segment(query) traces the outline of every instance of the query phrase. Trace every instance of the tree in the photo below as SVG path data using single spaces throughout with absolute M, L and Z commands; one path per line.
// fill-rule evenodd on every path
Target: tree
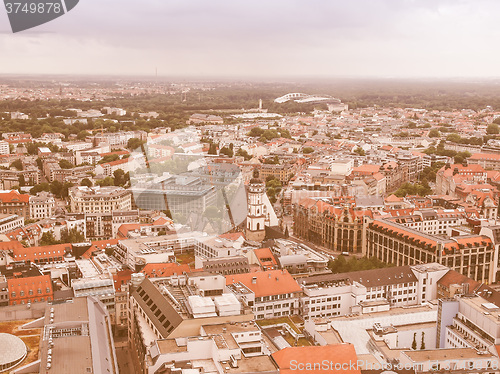
M 237 152 L 236 151 L 236 156 L 239 156 L 244 157 L 245 161 L 247 161 L 251 159 L 251 157 L 245 149 L 239 148 Z
M 421 339 L 421 344 L 420 349 L 423 350 L 425 349 L 425 342 L 424 340 L 425 332 L 422 332 Z
M 456 153 L 458 154 L 454 157 L 455 164 L 462 164 L 467 158 L 471 157 L 471 154 L 467 151 L 464 151 Z
M 11 169 L 13 167 L 20 171 L 22 171 L 24 169 L 23 162 L 19 159 L 17 159 L 10 164 Z
M 51 192 L 56 196 L 60 197 L 63 188 L 63 184 L 60 182 L 56 180 L 54 180 L 50 185 L 50 192 Z
M 74 167 L 75 166 L 65 159 L 63 159 L 59 161 L 59 166 L 63 169 L 69 169 Z
M 359 259 L 355 257 L 351 257 L 348 261 L 345 256 L 341 255 L 332 261 L 331 260 L 328 266 L 333 273 L 341 273 L 353 271 L 368 270 L 373 269 L 384 268 L 394 266 L 393 264 L 387 264 L 381 261 L 374 257 L 369 258 L 365 256 L 365 257 Z
M 77 227 L 74 227 L 69 230 L 65 229 L 64 228 L 61 232 L 61 239 L 60 243 L 77 243 L 84 242 L 85 240 L 85 236 L 79 231 Z
M 232 149 L 227 147 L 223 147 L 219 152 L 219 154 L 223 154 L 229 157 L 233 157 L 233 151 Z
M 55 238 L 51 230 L 47 232 L 43 233 L 42 236 L 40 243 L 41 246 L 51 245 L 58 244 L 58 242 Z
M 69 195 L 69 189 L 75 185 L 71 182 L 65 182 L 62 187 L 60 197 L 63 198 L 67 198 Z
M 159 231 L 158 234 L 159 236 L 166 235 L 166 230 L 163 229 Z
M 279 157 L 276 155 L 277 156 L 265 158 L 264 160 L 264 164 L 279 164 Z
M 459 143 L 461 140 L 462 139 L 460 135 L 456 133 L 451 133 L 453 134 L 449 134 L 446 139 L 448 141 L 456 143 Z
M 217 148 L 216 144 L 212 143 L 211 142 L 208 152 L 209 155 L 217 155 Z
M 491 135 L 495 135 L 500 133 L 500 129 L 498 124 L 496 123 L 492 123 L 487 126 L 487 134 Z
M 305 154 L 310 154 L 310 153 L 314 152 L 314 148 L 310 147 L 304 147 L 302 151 L 304 155 Z
M 20 187 L 22 187 L 26 185 L 26 183 L 25 178 L 23 174 L 22 173 L 19 177 L 18 182 Z
M 108 176 L 109 177 L 103 178 L 105 179 L 98 180 L 97 179 L 96 184 L 102 187 L 103 186 L 114 186 L 114 180 L 113 178 Z
M 83 140 L 87 137 L 91 135 L 88 131 L 83 130 L 79 132 L 78 131 L 77 138 L 77 139 L 82 140 Z
M 410 183 L 406 183 L 399 187 L 397 191 L 394 194 L 399 197 L 404 197 L 408 195 L 417 195 L 424 196 L 428 195 L 432 193 L 432 190 L 427 183 L 423 183 L 423 180 L 421 183 L 417 183 L 413 184 Z
M 106 155 L 99 160 L 98 163 L 99 164 L 101 164 L 116 161 L 120 159 L 119 155 L 115 154 L 110 154 L 112 155 Z
M 440 133 L 439 130 L 435 129 L 431 129 L 433 130 L 430 130 L 428 136 L 432 138 L 435 137 L 440 137 Z
M 289 233 L 288 226 L 286 226 L 284 233 L 284 237 L 287 238 L 289 237 Z
M 128 140 L 127 144 L 127 148 L 133 150 L 138 148 L 142 146 L 145 142 L 137 138 L 132 138 Z
M 90 179 L 86 178 L 82 179 L 82 180 L 80 184 L 82 186 L 92 187 L 93 185 Z
M 51 190 L 49 183 L 43 182 L 45 183 L 38 184 L 31 188 L 29 192 L 31 195 L 35 195 L 40 192 L 45 191 L 50 192 Z
M 416 350 L 417 348 L 416 333 L 414 333 L 413 342 L 412 341 L 412 346 L 411 346 L 413 350 Z
M 125 173 L 122 169 L 118 169 L 113 172 L 114 180 L 114 185 L 117 186 L 123 186 L 125 183 Z
M 358 146 L 354 151 L 356 153 L 361 156 L 365 156 L 366 154 L 363 148 L 362 148 Z

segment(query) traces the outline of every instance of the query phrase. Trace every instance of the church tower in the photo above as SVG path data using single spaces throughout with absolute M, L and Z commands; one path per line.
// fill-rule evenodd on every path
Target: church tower
M 263 198 L 265 191 L 265 185 L 258 177 L 258 172 L 254 172 L 254 176 L 250 181 L 248 188 L 248 211 L 246 223 L 246 230 L 245 232 L 247 240 L 251 241 L 262 242 L 265 238 L 265 211 Z

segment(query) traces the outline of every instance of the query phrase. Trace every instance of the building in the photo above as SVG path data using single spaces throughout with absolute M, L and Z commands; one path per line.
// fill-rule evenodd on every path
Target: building
M 244 256 L 237 256 L 222 258 L 218 258 L 208 259 L 204 260 L 202 266 L 203 270 L 209 273 L 214 274 L 228 275 L 231 274 L 247 273 L 251 271 L 250 270 L 248 259 Z
M 480 286 L 480 283 L 461 274 L 453 270 L 451 270 L 438 281 L 437 290 L 437 299 L 449 299 L 453 298 L 457 295 L 468 295 L 473 294 L 476 289 Z
M 265 238 L 265 215 L 263 198 L 264 192 L 264 184 L 259 178 L 252 178 L 248 186 L 248 212 L 246 222 L 246 228 L 245 235 L 248 240 L 259 242 L 263 241 Z
M 366 256 L 375 257 L 384 262 L 395 264 L 399 266 L 421 264 L 436 262 L 446 266 L 476 281 L 490 283 L 495 281 L 497 265 L 496 260 L 496 251 L 492 241 L 489 237 L 481 235 L 468 235 L 449 237 L 430 235 L 387 220 L 374 219 L 368 226 L 366 240 Z
M 321 245 L 335 251 L 354 253 L 360 253 L 363 251 L 365 239 L 365 229 L 364 212 L 355 210 L 347 204 L 343 204 L 343 206 L 333 205 L 335 203 L 329 199 L 316 199 L 308 198 L 303 200 L 295 206 L 294 213 L 294 234 L 297 236 Z
M 329 372 L 330 373 L 338 372 L 344 374 L 361 374 L 362 360 L 358 361 L 358 357 L 353 345 L 348 343 L 342 344 L 334 344 L 322 346 L 296 347 L 288 347 L 280 350 L 272 354 L 273 361 L 277 364 L 280 373 L 287 374 L 298 373 L 316 374 Z
M 7 214 L 15 214 L 26 219 L 30 219 L 29 200 L 29 194 L 21 194 L 15 190 L 9 191 L 0 191 L 0 213 Z
M 135 183 L 131 189 L 133 196 L 134 204 L 134 208 L 139 208 L 145 210 L 158 210 L 156 211 L 170 210 L 173 215 L 174 219 L 185 220 L 190 214 L 202 215 L 208 206 L 216 206 L 217 196 L 217 192 L 214 186 L 204 182 L 201 178 L 181 175 L 162 177 L 156 179 L 150 183 Z
M 201 326 L 197 335 L 182 339 L 161 339 L 154 342 L 146 358 L 149 361 L 153 363 L 148 369 L 148 373 L 158 373 L 162 370 L 172 373 L 180 372 L 242 374 L 262 373 L 267 374 L 278 374 L 278 369 L 269 355 L 269 351 L 264 342 L 264 337 L 260 329 L 252 323 L 240 322 L 230 323 L 212 323 Z
M 90 297 L 79 297 L 56 303 L 47 305 L 44 317 L 35 320 L 24 325 L 24 329 L 41 328 L 44 332 L 41 337 L 39 349 L 38 360 L 14 371 L 13 373 L 20 373 L 35 372 L 43 374 L 88 373 L 118 373 L 118 367 L 109 315 L 104 305 L 94 298 Z
M 175 261 L 175 254 L 180 254 L 190 250 L 194 250 L 198 233 L 191 233 L 162 235 L 153 237 L 136 238 L 120 240 L 115 248 L 114 255 L 121 263 L 130 269 L 135 272 L 140 272 L 148 263 L 166 263 Z
M 386 180 L 386 191 L 388 192 L 392 191 L 396 191 L 400 186 L 408 181 L 409 174 L 406 166 L 399 164 L 396 161 L 392 161 L 385 164 L 380 167 L 379 172 L 385 176 Z
M 260 178 L 265 181 L 269 176 L 273 176 L 278 179 L 279 179 L 282 184 L 283 185 L 287 184 L 290 179 L 296 172 L 297 168 L 296 164 L 288 163 L 281 164 L 262 164 L 260 168 Z
M 477 164 L 481 166 L 487 170 L 500 170 L 500 154 L 486 153 L 475 153 L 466 160 L 470 164 Z
M 455 190 L 460 183 L 465 182 L 480 184 L 483 184 L 487 182 L 487 173 L 481 165 L 477 164 L 473 164 L 466 166 L 459 164 L 454 164 L 450 165 L 448 164 L 442 167 L 436 174 L 436 193 L 439 195 L 448 195 L 456 197 Z
M 223 118 L 219 116 L 207 114 L 203 114 L 195 113 L 196 114 L 192 114 L 187 122 L 187 124 L 197 124 L 202 123 L 219 124 L 223 124 Z
M 49 301 L 53 300 L 53 289 L 50 275 L 42 275 L 38 268 L 27 264 L 26 262 L 17 262 L 4 266 L 0 266 L 0 274 L 6 278 L 8 293 L 8 297 L 9 305 L 18 305 Z
M 500 343 L 500 321 L 499 314 L 500 308 L 494 303 L 480 296 L 473 295 L 466 297 L 461 297 L 455 300 L 447 299 L 448 304 L 446 308 L 440 304 L 442 321 L 438 321 L 442 326 L 445 332 L 444 348 L 473 348 L 479 351 L 487 351 Z
M 68 243 L 64 244 L 60 244 L 43 246 L 35 247 L 23 247 L 13 248 L 12 255 L 15 261 L 29 261 L 36 264 L 59 263 L 63 262 L 64 256 L 66 253 L 71 252 L 72 245 Z
M 302 289 L 289 273 L 285 270 L 274 270 L 270 271 L 262 271 L 251 273 L 228 275 L 226 277 L 226 282 L 228 289 L 247 305 L 251 307 L 257 319 L 273 318 L 278 317 L 299 314 L 299 298 L 302 293 Z
M 0 214 L 0 234 L 1 234 L 15 230 L 16 228 L 23 227 L 24 225 L 24 217 L 21 217 L 16 214 Z
M 33 219 L 38 220 L 51 217 L 54 215 L 56 206 L 54 196 L 50 193 L 43 191 L 34 196 L 29 196 L 30 218 Z
M 423 157 L 417 154 L 410 152 L 399 152 L 396 156 L 396 160 L 401 167 L 407 172 L 407 180 L 413 182 L 418 180 L 420 174 L 424 168 L 424 161 Z
M 132 354 L 136 366 L 135 373 L 155 373 L 158 368 L 155 360 L 144 359 L 148 357 L 157 358 L 160 353 L 166 354 L 178 351 L 170 343 L 166 349 L 156 350 L 156 344 L 161 345 L 166 338 L 175 343 L 175 338 L 195 337 L 198 342 L 206 339 L 196 337 L 200 334 L 201 326 L 229 323 L 234 324 L 250 322 L 254 317 L 249 308 L 244 306 L 231 294 L 224 293 L 225 289 L 225 280 L 223 276 L 202 273 L 197 274 L 173 276 L 169 278 L 145 279 L 139 276 L 132 276 L 129 315 L 128 336 Z M 204 354 L 200 349 L 194 356 L 185 358 L 195 358 L 200 354 Z M 186 352 L 186 344 L 180 350 Z M 166 362 L 162 359 L 158 364 L 162 365 Z
M 111 147 L 123 147 L 127 146 L 128 140 L 135 138 L 145 141 L 147 140 L 147 133 L 144 131 L 127 131 L 129 132 L 106 133 L 99 134 L 92 137 L 92 139 L 94 146 L 107 145 Z
M 128 211 L 132 210 L 131 197 L 131 192 L 121 187 L 98 187 L 100 186 L 91 187 L 77 186 L 70 188 L 69 193 L 71 212 L 92 213 L 103 213 L 117 211 Z
M 439 372 L 464 372 L 468 373 L 499 372 L 493 368 L 498 367 L 498 357 L 490 352 L 486 351 L 481 351 L 474 348 L 456 348 L 454 349 L 412 350 L 405 350 L 400 353 L 399 357 L 399 361 L 402 367 L 410 367 L 420 374 L 429 374 Z
M 84 217 L 85 225 L 84 233 L 86 238 L 92 240 L 107 240 L 116 237 L 119 233 L 120 227 L 125 224 L 139 221 L 139 213 L 136 209 L 131 211 L 115 211 L 99 213 L 85 213 Z M 140 224 L 134 224 L 138 226 Z
M 109 278 L 103 278 L 96 277 L 92 278 L 72 279 L 71 286 L 74 292 L 74 297 L 84 297 L 91 296 L 100 301 L 106 308 L 110 316 L 111 322 L 114 326 L 116 316 L 115 313 L 115 288 L 113 279 Z
M 5 155 L 10 154 L 10 147 L 8 142 L 4 141 L 0 141 L 0 155 Z
M 450 270 L 446 267 L 435 263 L 422 265 L 393 267 L 335 274 L 323 274 L 300 279 L 304 294 L 300 301 L 300 310 L 303 318 L 328 318 L 356 314 L 363 314 L 387 311 L 393 308 L 402 308 L 419 305 L 423 302 L 436 299 L 437 282 Z
M 404 215 L 397 216 L 386 219 L 399 224 L 431 235 L 446 234 L 450 228 L 466 224 L 466 215 L 464 211 L 452 209 L 445 210 L 441 209 L 421 209 L 423 210 L 414 211 L 413 215 L 404 216 Z

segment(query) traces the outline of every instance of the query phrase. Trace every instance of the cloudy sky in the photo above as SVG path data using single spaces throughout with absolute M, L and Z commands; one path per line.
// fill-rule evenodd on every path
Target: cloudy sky
M 12 35 L 5 10 L 0 8 L 0 74 L 35 74 L 42 73 L 85 74 L 154 75 L 155 67 L 162 76 L 227 77 L 295 77 L 304 76 L 395 77 L 500 77 L 500 1 L 494 0 L 199 0 L 80 0 L 79 4 L 68 14 L 45 25 Z

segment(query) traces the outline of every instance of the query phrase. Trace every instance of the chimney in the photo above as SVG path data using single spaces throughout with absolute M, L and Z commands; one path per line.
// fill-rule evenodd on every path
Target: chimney
M 256 284 L 257 280 L 257 277 L 252 277 L 252 284 Z

